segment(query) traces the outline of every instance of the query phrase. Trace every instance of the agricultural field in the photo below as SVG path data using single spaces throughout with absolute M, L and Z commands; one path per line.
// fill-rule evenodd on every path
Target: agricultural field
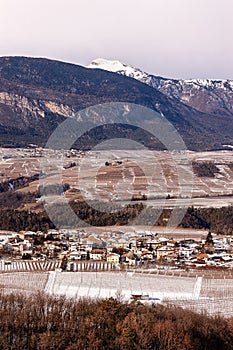
M 201 153 L 189 152 L 186 154 L 174 154 L 167 152 L 154 152 L 134 151 L 133 156 L 131 151 L 120 151 L 109 152 L 105 151 L 100 153 L 93 153 L 81 162 L 79 169 L 73 168 L 70 172 L 70 180 L 65 173 L 63 178 L 68 182 L 76 175 L 78 170 L 79 182 L 72 188 L 81 190 L 82 196 L 88 200 L 97 200 L 126 203 L 133 198 L 140 199 L 139 194 L 144 195 L 148 206 L 167 208 L 172 208 L 176 206 L 217 207 L 227 206 L 233 203 L 233 171 L 232 167 L 233 157 L 233 152 L 205 152 Z M 203 164 L 213 163 L 220 170 L 213 177 L 205 176 L 199 176 L 192 170 L 192 162 Z M 68 191 L 69 194 L 72 199 L 72 191 Z M 107 161 L 109 165 L 105 165 Z
M 220 315 L 226 317 L 233 317 L 233 278 L 213 278 L 210 273 L 208 277 L 203 278 L 199 298 L 196 300 L 178 300 L 168 301 L 170 303 L 199 312 L 204 312 L 212 316 L 216 315 Z
M 57 295 L 65 295 L 68 297 L 81 297 L 100 298 L 119 297 L 126 301 L 130 301 L 131 295 L 148 295 L 151 301 L 162 301 L 166 299 L 188 299 L 195 298 L 195 288 L 196 278 L 191 278 L 179 277 L 179 278 L 172 276 L 163 276 L 148 274 L 142 274 L 130 272 L 85 272 L 74 275 L 70 272 L 63 274 L 56 273 L 53 277 L 54 279 L 49 292 L 49 293 Z
M 48 272 L 44 271 L 42 273 L 42 271 L 34 273 L 28 271 L 28 272 L 24 271 L 26 272 L 16 272 L 0 273 L 0 290 L 6 293 L 14 293 L 14 292 L 30 294 L 30 293 L 43 292 L 46 286 L 47 281 L 49 276 Z
M 105 271 L 99 272 L 58 272 L 54 271 L 46 272 L 36 272 L 27 272 L 16 272 L 0 273 L 0 290 L 5 293 L 19 292 L 27 294 L 40 292 L 44 292 L 52 296 L 63 296 L 76 299 L 85 298 L 95 299 L 116 298 L 128 302 L 132 302 L 132 296 L 141 296 L 140 302 L 145 303 L 160 303 L 166 305 L 172 304 L 196 311 L 200 313 L 204 312 L 210 315 L 220 315 L 224 317 L 233 317 L 233 278 L 229 276 L 216 277 L 211 274 L 203 276 L 200 272 L 192 276 L 163 275 L 144 273 L 125 272 L 121 271 L 117 272 L 109 272 Z
M 19 272 L 29 272 L 54 271 L 60 268 L 61 264 L 60 260 L 43 261 L 39 261 L 27 260 L 28 261 L 20 260 L 0 260 L 0 273 Z M 72 262 L 72 271 L 76 272 L 83 271 L 109 271 L 115 268 L 113 264 L 102 261 L 87 261 L 83 262 L 81 261 L 79 262 Z
M 168 208 L 192 206 L 197 207 L 219 207 L 233 205 L 233 151 L 193 152 L 181 153 L 137 150 L 133 151 L 120 151 L 96 151 L 88 152 L 84 155 L 77 155 L 70 158 L 65 156 L 58 161 L 56 156 L 56 162 L 52 157 L 49 161 L 50 168 L 41 181 L 47 185 L 54 185 L 60 181 L 70 186 L 66 189 L 65 195 L 68 200 L 114 202 L 124 206 L 132 200 L 146 200 L 146 205 L 158 208 Z M 20 176 L 29 178 L 36 174 L 40 174 L 43 167 L 43 153 L 34 150 L 12 149 L 2 149 L 0 151 L 1 156 L 0 163 L 1 168 L 0 179 L 0 184 L 8 181 L 10 190 L 25 193 L 38 191 L 40 182 L 38 178 L 33 179 L 27 183 L 14 189 L 14 183 Z M 204 172 L 199 174 L 195 172 L 196 166 L 192 169 L 192 164 L 201 165 L 201 170 L 211 164 L 219 171 L 213 173 Z M 25 204 L 24 207 L 33 209 L 33 203 Z M 42 205 L 39 200 L 36 207 L 38 211 L 38 204 Z
M 17 260 L 8 260 L 10 261 L 4 260 L 0 260 L 0 273 L 3 272 L 11 272 L 16 271 L 27 272 L 34 271 L 32 272 L 39 271 L 50 271 L 60 267 L 60 261 L 33 261 L 27 260 L 29 261 Z

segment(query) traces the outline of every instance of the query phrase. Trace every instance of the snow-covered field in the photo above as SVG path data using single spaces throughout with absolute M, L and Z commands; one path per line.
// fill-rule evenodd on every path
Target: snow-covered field
M 162 276 L 150 274 L 144 274 L 128 272 L 84 272 L 76 273 L 68 272 L 64 273 L 54 272 L 50 272 L 50 276 L 49 280 L 50 288 L 46 288 L 49 294 L 60 295 L 64 295 L 68 297 L 73 297 L 77 298 L 84 297 L 97 298 L 120 297 L 122 300 L 129 301 L 132 294 L 141 294 L 148 295 L 150 299 L 158 299 L 161 301 L 168 299 L 189 299 L 196 298 L 198 295 L 196 287 L 197 282 L 197 278 L 191 278 L 172 276 Z
M 233 316 L 233 278 L 217 278 L 189 277 L 165 276 L 146 274 L 123 272 L 103 272 L 93 273 L 89 272 L 75 273 L 62 273 L 50 272 L 50 276 L 48 280 L 46 292 L 51 295 L 63 296 L 75 298 L 110 298 L 108 297 L 119 298 L 123 301 L 130 301 L 132 295 L 142 295 L 147 296 L 147 300 L 141 302 L 148 303 L 158 302 L 165 304 L 173 304 L 199 312 L 205 312 L 211 315 L 215 315 L 220 314 L 225 317 Z
M 168 302 L 182 307 L 191 309 L 198 312 L 204 312 L 210 315 L 220 315 L 226 317 L 233 317 L 233 278 L 203 278 L 199 298 L 195 300 L 171 300 Z
M 63 168 L 61 163 L 58 172 L 62 170 L 61 174 L 63 183 L 68 183 L 72 188 L 65 193 L 68 199 L 80 199 L 80 191 L 85 200 L 109 201 L 124 204 L 129 203 L 132 197 L 140 192 L 147 197 L 146 205 L 163 208 L 185 207 L 191 205 L 198 207 L 219 207 L 233 204 L 233 151 L 193 152 L 189 151 L 180 153 L 159 151 L 139 150 L 134 150 L 113 150 L 109 151 L 99 150 L 87 152 L 83 158 L 72 157 L 72 162 L 76 162 L 78 166 Z M 40 173 L 40 157 L 30 157 L 30 153 L 16 149 L 10 150 L 0 148 L 1 182 L 16 178 L 20 176 L 29 176 Z M 193 176 L 191 162 L 213 162 L 219 170 L 214 178 Z M 35 180 L 25 187 L 17 190 L 21 192 L 36 191 L 39 185 L 39 181 Z M 49 183 L 56 183 L 58 174 L 55 173 L 49 177 Z M 105 166 L 105 162 L 110 162 L 113 166 Z M 68 158 L 64 161 L 67 165 L 71 162 Z M 117 161 L 123 162 L 117 165 Z
M 29 294 L 32 293 L 39 292 L 43 292 L 45 288 L 49 276 L 48 272 L 39 272 L 35 273 L 27 272 L 10 272 L 8 273 L 0 273 L 0 290 L 6 293 L 16 292 Z
M 233 278 L 215 278 L 211 275 L 207 277 L 187 277 L 160 275 L 145 273 L 119 272 L 61 272 L 51 271 L 49 272 L 16 272 L 0 273 L 0 291 L 6 293 L 18 292 L 28 294 L 42 292 L 52 296 L 63 296 L 76 299 L 83 298 L 107 298 L 112 297 L 129 302 L 132 295 L 140 295 L 144 296 L 143 303 L 154 303 L 173 304 L 199 312 L 205 312 L 211 315 L 215 315 L 219 314 L 225 317 L 233 316 Z
M 219 207 L 233 204 L 233 172 L 232 168 L 233 158 L 233 151 L 201 152 L 186 152 L 181 153 L 135 150 L 133 152 L 129 150 L 114 150 L 112 151 L 91 152 L 80 162 L 79 175 L 79 184 L 75 184 L 72 179 L 77 177 L 77 169 L 73 168 L 69 170 L 69 177 L 64 172 L 64 178 L 67 182 L 71 182 L 74 188 L 79 188 L 86 199 L 116 202 L 125 205 L 130 202 L 132 196 L 140 192 L 146 195 L 147 198 L 146 205 L 161 208 L 168 208 L 193 206 L 198 207 Z M 213 162 L 219 170 L 213 178 L 209 177 L 199 177 L 194 174 L 191 165 L 192 161 L 199 162 Z M 122 165 L 104 166 L 106 161 L 111 162 L 122 161 Z

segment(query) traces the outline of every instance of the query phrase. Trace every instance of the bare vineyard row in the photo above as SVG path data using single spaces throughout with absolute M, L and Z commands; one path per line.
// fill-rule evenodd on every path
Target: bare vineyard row
M 0 272 L 27 271 L 54 271 L 60 268 L 61 261 L 9 261 L 0 260 Z M 75 272 L 82 271 L 109 271 L 114 269 L 114 264 L 105 262 L 72 262 L 69 266 L 70 270 Z

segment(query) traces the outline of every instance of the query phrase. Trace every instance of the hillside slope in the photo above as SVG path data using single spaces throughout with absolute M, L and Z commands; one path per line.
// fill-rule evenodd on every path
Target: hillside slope
M 46 59 L 19 57 L 1 57 L 0 63 L 0 146 L 25 146 L 31 143 L 40 145 L 44 145 L 52 131 L 66 118 L 73 117 L 76 112 L 89 106 L 112 101 L 119 101 L 130 102 L 143 105 L 161 113 L 177 128 L 189 148 L 194 150 L 218 148 L 223 144 L 232 143 L 233 127 L 231 116 L 220 119 L 215 114 L 203 113 L 181 102 L 177 99 L 168 97 L 157 89 L 135 79 L 99 69 L 90 69 L 76 65 Z M 92 146 L 96 137 L 95 131 L 89 138 L 80 142 L 77 146 L 87 148 Z M 104 132 L 98 131 L 98 139 L 105 139 Z M 116 131 L 108 130 L 108 135 L 115 135 Z M 149 147 L 157 147 L 152 143 Z M 140 138 L 144 137 L 141 133 Z

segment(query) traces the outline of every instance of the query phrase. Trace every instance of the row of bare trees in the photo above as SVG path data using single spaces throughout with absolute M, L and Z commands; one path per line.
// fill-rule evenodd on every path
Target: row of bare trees
M 210 350 L 233 349 L 233 319 L 225 319 L 218 317 L 212 318 L 205 315 L 200 315 L 193 312 L 173 307 L 165 307 L 159 304 L 148 306 L 135 302 L 126 304 L 114 299 L 98 300 L 94 301 L 86 300 L 76 300 L 61 298 L 54 298 L 39 294 L 28 297 L 14 294 L 1 294 L 0 299 L 0 349 L 17 350 L 29 349 L 38 350 L 52 349 L 61 350 L 92 349 L 96 350 L 103 349 L 109 350 L 113 349 L 146 350 L 154 349 L 159 350 Z

